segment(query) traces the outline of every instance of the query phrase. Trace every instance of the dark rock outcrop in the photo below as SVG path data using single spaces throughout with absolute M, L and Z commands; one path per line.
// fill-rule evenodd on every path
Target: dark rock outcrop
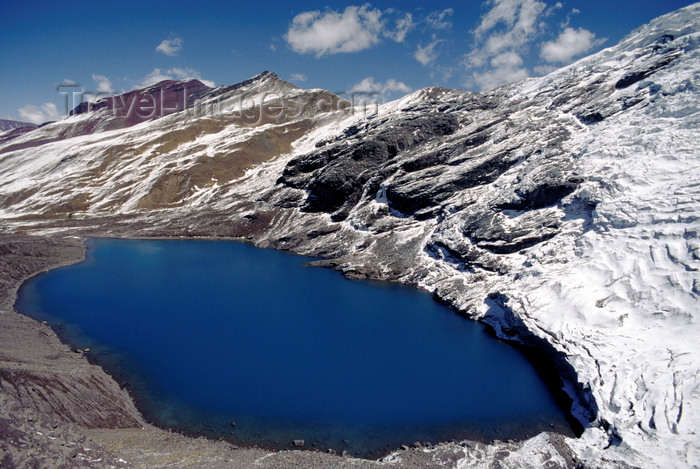
M 289 162 L 278 182 L 290 187 L 307 189 L 308 193 L 302 206 L 303 210 L 311 212 L 334 212 L 334 221 L 343 220 L 357 203 L 366 188 L 377 187 L 388 173 L 383 169 L 398 155 L 445 136 L 453 134 L 460 124 L 456 116 L 447 114 L 434 114 L 426 116 L 412 116 L 393 125 L 366 125 L 362 130 L 355 125 L 343 131 L 346 138 L 330 146 L 303 156 L 295 158 Z

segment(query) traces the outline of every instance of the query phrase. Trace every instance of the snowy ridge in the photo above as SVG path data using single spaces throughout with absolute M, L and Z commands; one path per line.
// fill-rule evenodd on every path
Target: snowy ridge
M 593 467 L 686 467 L 700 464 L 698 309 L 700 305 L 700 153 L 700 3 L 651 21 L 616 45 L 542 78 L 530 79 L 485 93 L 428 88 L 382 106 L 371 116 L 346 107 L 346 102 L 324 90 L 301 90 L 267 72 L 235 86 L 210 89 L 197 96 L 202 109 L 217 108 L 216 114 L 188 109 L 126 128 L 110 128 L 100 113 L 80 115 L 0 142 L 0 213 L 5 231 L 93 233 L 126 236 L 215 236 L 245 238 L 257 244 L 326 258 L 318 264 L 333 266 L 349 276 L 393 280 L 427 289 L 466 315 L 490 324 L 499 336 L 547 350 L 573 399 L 572 412 L 585 428 L 582 438 L 565 440 L 577 460 Z M 520 465 L 537 464 L 537 453 L 555 455 L 553 461 L 562 466 L 547 437 L 537 436 L 522 447 Z

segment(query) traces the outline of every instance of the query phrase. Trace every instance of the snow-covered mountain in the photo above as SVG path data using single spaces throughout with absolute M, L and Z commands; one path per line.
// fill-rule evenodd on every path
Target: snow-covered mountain
M 132 102 L 123 97 L 120 111 L 107 101 L 64 120 L 0 141 L 0 214 L 3 230 L 44 234 L 57 232 L 127 236 L 217 236 L 249 239 L 258 245 L 325 257 L 319 264 L 334 266 L 350 276 L 393 280 L 424 288 L 466 315 L 492 325 L 500 337 L 537 348 L 552 361 L 573 401 L 572 412 L 586 429 L 581 438 L 566 440 L 578 460 L 595 467 L 643 466 L 684 467 L 700 464 L 699 368 L 700 246 L 700 3 L 659 18 L 635 31 L 617 45 L 550 74 L 483 93 L 428 88 L 383 105 L 358 106 L 322 90 L 302 90 L 267 72 L 233 87 L 198 88 L 177 107 L 166 99 L 146 98 L 184 84 L 168 82 L 138 93 L 146 110 L 164 103 L 172 109 L 130 121 L 124 114 Z
M 18 121 L 4 119 L 0 119 L 0 133 L 6 132 L 6 131 L 18 128 L 34 128 L 37 126 L 34 124 Z

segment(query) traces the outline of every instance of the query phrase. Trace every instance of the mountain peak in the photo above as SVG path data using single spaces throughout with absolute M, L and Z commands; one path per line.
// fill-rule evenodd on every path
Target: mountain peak
M 254 84 L 280 85 L 286 88 L 299 89 L 298 87 L 280 78 L 276 73 L 268 71 L 263 71 L 258 75 L 226 88 L 229 90 L 239 89 Z
M 264 71 L 252 78 L 252 80 L 277 79 L 280 79 L 276 73 L 268 71 Z

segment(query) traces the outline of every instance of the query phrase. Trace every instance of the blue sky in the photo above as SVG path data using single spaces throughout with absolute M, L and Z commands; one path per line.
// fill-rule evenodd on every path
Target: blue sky
M 59 2 L 17 1 L 4 3 L 0 20 L 0 85 L 0 118 L 39 122 L 56 119 L 65 113 L 65 97 L 57 92 L 57 86 L 70 80 L 87 92 L 118 93 L 166 79 L 199 78 L 213 85 L 235 84 L 267 69 L 303 88 L 323 88 L 335 92 L 367 91 L 384 93 L 386 100 L 429 85 L 477 90 L 486 89 L 529 76 L 538 76 L 615 43 L 632 30 L 658 16 L 693 3 L 688 1 L 630 0 L 485 0 L 450 2 L 375 1 L 370 3 L 327 1 L 318 2 L 254 1 L 240 2 L 186 1 L 155 2 L 130 0 L 117 2 Z

